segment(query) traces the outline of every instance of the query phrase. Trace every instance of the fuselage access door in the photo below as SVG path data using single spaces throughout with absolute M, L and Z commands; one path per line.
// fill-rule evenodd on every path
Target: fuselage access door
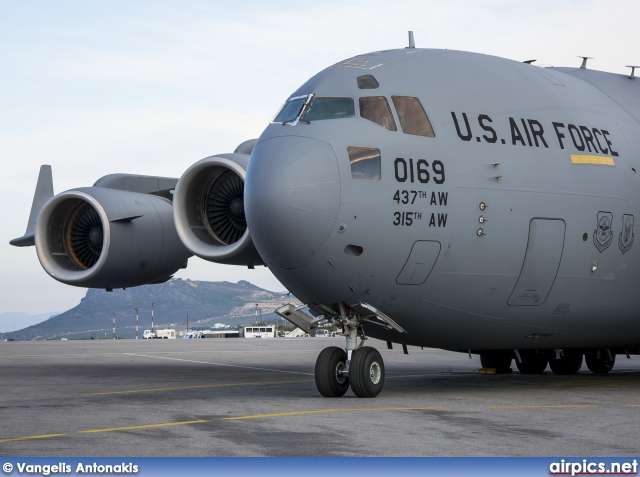
M 566 223 L 561 219 L 533 218 L 530 223 L 528 243 L 522 268 L 515 287 L 508 301 L 510 306 L 538 306 L 545 302 L 554 284 L 559 268 L 564 246 Z

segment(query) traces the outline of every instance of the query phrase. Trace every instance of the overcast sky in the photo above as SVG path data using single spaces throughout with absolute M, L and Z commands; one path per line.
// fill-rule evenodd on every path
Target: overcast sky
M 0 311 L 44 312 L 65 310 L 76 305 L 86 290 L 59 284 L 41 269 L 34 248 L 11 248 L 8 241 L 24 234 L 39 167 L 43 162 L 53 166 L 55 192 L 93 184 L 101 176 L 115 172 L 179 177 L 190 164 L 209 155 L 233 151 L 243 140 L 258 137 L 287 96 L 313 74 L 338 61 L 361 53 L 407 46 L 407 30 L 414 30 L 417 47 L 458 49 L 522 60 L 538 59 L 538 65 L 579 66 L 577 55 L 591 56 L 590 68 L 626 74 L 625 65 L 640 64 L 638 24 L 640 5 L 637 0 L 569 1 L 486 0 L 463 1 L 343 0 L 261 2 L 257 1 L 145 1 L 24 1 L 0 0 L 0 154 L 4 183 L 0 191 L 1 234 L 0 239 Z M 212 281 L 244 279 L 271 290 L 284 289 L 268 271 L 219 266 L 192 257 L 189 268 L 176 276 Z

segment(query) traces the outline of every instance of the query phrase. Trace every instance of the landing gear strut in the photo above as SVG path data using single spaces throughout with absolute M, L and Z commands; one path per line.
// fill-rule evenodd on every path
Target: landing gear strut
M 385 376 L 385 369 L 383 360 L 379 352 L 374 348 L 363 345 L 366 338 L 358 314 L 351 314 L 349 308 L 340 303 L 341 321 L 344 327 L 346 342 L 345 350 L 335 347 L 325 348 L 318 357 L 315 367 L 315 379 L 318 390 L 324 397 L 339 397 L 344 395 L 350 385 L 354 394 L 358 397 L 371 398 L 377 396 L 383 388 Z

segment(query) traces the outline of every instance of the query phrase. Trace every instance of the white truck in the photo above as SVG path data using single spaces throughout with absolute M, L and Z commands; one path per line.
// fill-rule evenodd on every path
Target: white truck
M 177 335 L 175 329 L 159 329 L 152 333 L 151 330 L 144 330 L 143 339 L 176 339 Z

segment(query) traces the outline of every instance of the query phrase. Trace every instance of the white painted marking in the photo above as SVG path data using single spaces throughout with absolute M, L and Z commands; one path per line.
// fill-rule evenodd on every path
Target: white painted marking
M 194 363 L 228 367 L 248 369 L 266 371 L 283 373 L 292 374 L 300 374 L 309 376 L 313 376 L 313 373 L 306 373 L 282 370 L 266 368 L 254 367 L 249 366 L 235 365 L 220 363 L 201 361 L 183 359 L 166 357 L 147 355 L 128 353 L 122 353 L 125 355 L 149 358 L 169 360 Z

